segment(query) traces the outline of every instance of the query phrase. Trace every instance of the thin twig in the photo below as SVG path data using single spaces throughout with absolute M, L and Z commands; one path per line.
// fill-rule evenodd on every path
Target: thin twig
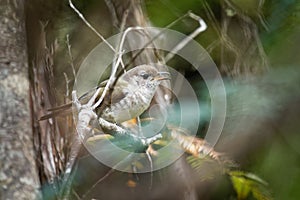
M 149 152 L 147 151 L 146 150 L 146 154 L 149 161 L 150 167 L 150 176 L 151 176 L 150 180 L 150 184 L 149 189 L 152 189 L 153 183 L 153 163 L 152 158 Z
M 189 15 L 192 19 L 197 20 L 199 23 L 199 27 L 187 37 L 184 39 L 172 49 L 170 53 L 169 52 L 165 58 L 165 62 L 167 62 L 174 57 L 175 54 L 181 49 L 185 46 L 192 40 L 202 32 L 206 30 L 207 29 L 207 25 L 206 24 L 202 18 L 190 12 Z
M 189 17 L 198 21 L 200 25 L 199 28 L 189 35 L 189 37 L 184 40 L 177 45 L 177 46 L 171 51 L 175 53 L 177 52 L 182 48 L 190 41 L 194 38 L 199 34 L 207 29 L 207 25 L 206 24 L 202 18 L 189 11 L 185 14 L 171 23 L 165 27 L 163 31 L 162 31 L 156 35 L 144 45 L 141 49 L 125 66 L 126 69 L 129 65 L 131 63 L 145 50 L 147 46 L 148 46 L 159 37 L 164 34 L 165 31 L 167 31 L 167 29 L 173 26 L 180 21 L 186 17 L 189 16 Z M 129 34 L 127 33 L 134 30 L 144 30 L 144 28 L 142 27 L 130 27 L 124 32 L 128 32 L 125 34 Z M 165 62 L 166 62 L 173 58 L 174 54 L 173 56 L 172 53 L 169 53 L 165 58 Z
M 104 0 L 109 10 L 111 15 L 112 15 L 112 21 L 114 26 L 117 27 L 119 22 L 118 19 L 115 8 L 112 2 L 110 1 L 112 0 Z
M 135 61 L 136 58 L 137 60 L 137 58 L 146 48 L 147 47 L 154 41 L 162 35 L 171 27 L 173 26 L 180 21 L 189 15 L 190 12 L 188 12 L 182 16 L 174 21 L 172 22 L 164 28 L 165 29 L 156 35 L 143 46 L 130 60 L 125 66 L 126 69 L 131 63 Z
M 120 31 L 120 32 L 124 32 L 123 31 L 125 28 L 126 23 L 129 13 L 129 9 L 131 8 L 132 4 L 130 4 L 129 8 L 125 10 L 125 11 L 122 18 L 122 22 L 120 28 L 121 26 Z M 122 59 L 121 61 L 121 65 L 125 73 L 126 73 L 125 65 L 124 64 Z M 118 48 L 117 50 L 118 52 L 121 48 L 122 50 L 122 47 L 118 41 L 119 46 L 118 44 Z
M 110 77 L 105 87 L 101 96 L 98 101 L 94 104 L 92 108 L 94 109 L 98 107 L 102 102 L 105 96 L 111 85 L 113 85 L 113 84 L 116 79 L 116 74 L 118 67 L 122 62 L 123 64 L 122 57 L 123 53 L 122 50 L 123 44 L 124 46 L 125 39 L 128 33 L 133 30 L 141 30 L 144 28 L 140 27 L 131 27 L 127 29 L 126 30 L 122 36 L 120 43 L 120 44 L 118 47 L 118 53 L 114 56 L 117 57 L 113 60 L 115 61 L 112 67 L 112 69 Z M 101 88 L 99 88 L 95 93 L 88 103 L 88 104 L 92 105 L 95 101 L 100 92 Z M 125 68 L 124 66 L 123 68 Z
M 83 21 L 97 36 L 106 44 L 110 47 L 110 49 L 114 51 L 115 52 L 116 52 L 114 48 L 100 33 L 88 22 L 80 11 L 73 5 L 72 0 L 69 0 L 69 4 L 70 6 L 77 14 Z
M 77 83 L 76 78 L 76 73 L 75 69 L 73 56 L 71 51 L 71 47 L 69 39 L 69 35 L 67 34 L 66 38 L 66 42 L 68 50 L 69 57 L 70 59 L 70 63 L 72 71 L 74 78 L 74 85 L 78 84 Z
M 67 75 L 64 71 L 63 75 L 64 74 L 66 85 L 66 90 L 65 97 L 66 99 L 69 95 L 69 84 L 70 80 L 69 80 Z
M 62 199 L 66 200 L 70 197 L 69 196 L 71 189 L 72 182 L 74 177 L 74 172 L 72 176 L 72 171 L 74 170 L 75 162 L 79 152 L 81 146 L 81 142 L 79 139 L 79 137 L 75 137 L 71 147 L 69 158 L 67 163 L 66 166 L 65 172 L 63 176 L 63 180 L 62 183 L 63 183 L 61 192 L 62 196 Z

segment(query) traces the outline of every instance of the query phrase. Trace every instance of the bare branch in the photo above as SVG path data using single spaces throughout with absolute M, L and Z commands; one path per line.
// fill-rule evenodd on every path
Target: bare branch
M 176 53 L 185 46 L 192 40 L 202 32 L 206 30 L 207 29 L 207 25 L 206 24 L 202 18 L 190 12 L 188 14 L 190 18 L 191 18 L 198 21 L 199 23 L 199 27 L 192 33 L 187 37 L 184 39 L 172 49 L 170 53 L 169 52 L 165 58 L 165 62 L 167 62 L 174 57 L 175 53 Z
M 110 49 L 114 51 L 115 53 L 115 50 L 113 46 L 97 31 L 85 18 L 81 12 L 74 6 L 71 0 L 69 0 L 69 4 L 70 6 L 77 14 L 90 29 L 105 43 L 110 47 Z

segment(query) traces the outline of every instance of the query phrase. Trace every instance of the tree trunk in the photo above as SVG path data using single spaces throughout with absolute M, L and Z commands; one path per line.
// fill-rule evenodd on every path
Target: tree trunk
M 0 199 L 34 199 L 38 198 L 39 194 L 38 190 L 39 184 L 33 148 L 29 96 L 28 64 L 27 59 L 26 37 L 25 30 L 24 1 L 19 0 L 13 1 L 7 1 L 1 0 L 0 3 L 0 32 L 0 113 L 0 186 Z

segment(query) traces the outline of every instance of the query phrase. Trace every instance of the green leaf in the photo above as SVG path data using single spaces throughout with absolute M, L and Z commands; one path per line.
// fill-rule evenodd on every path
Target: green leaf
M 231 176 L 231 180 L 234 188 L 237 194 L 237 199 L 241 200 L 242 199 L 246 199 L 251 191 L 251 185 L 248 180 L 243 177 L 237 176 Z
M 229 175 L 233 185 L 235 191 L 236 191 L 238 200 L 242 200 L 247 198 L 252 194 L 255 199 L 260 200 L 269 200 L 273 199 L 270 193 L 266 187 L 267 183 L 255 174 L 241 171 L 229 171 Z

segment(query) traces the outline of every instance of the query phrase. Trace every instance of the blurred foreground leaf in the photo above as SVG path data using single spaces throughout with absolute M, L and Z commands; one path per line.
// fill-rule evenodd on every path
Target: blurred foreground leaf
M 253 197 L 258 200 L 271 200 L 272 198 L 270 193 L 267 188 L 267 183 L 256 175 L 252 173 L 245 172 L 239 171 L 231 171 L 227 174 L 229 175 L 232 182 L 234 188 L 237 194 L 237 199 L 240 200 L 247 199 L 251 194 L 252 192 Z

